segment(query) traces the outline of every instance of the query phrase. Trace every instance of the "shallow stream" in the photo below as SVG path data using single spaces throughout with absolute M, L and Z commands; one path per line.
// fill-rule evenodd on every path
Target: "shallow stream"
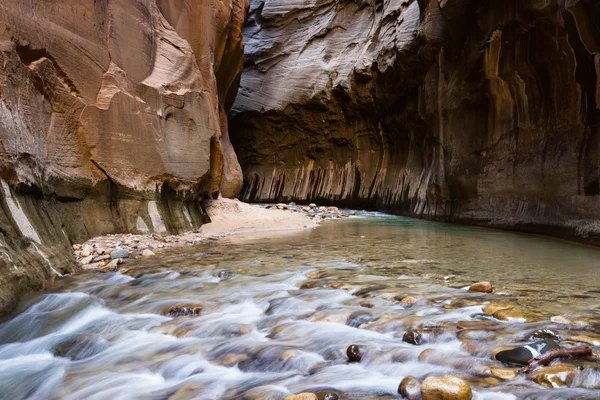
M 63 279 L 53 291 L 26 301 L 16 316 L 0 325 L 0 399 L 281 399 L 300 392 L 333 391 L 343 399 L 395 399 L 400 381 L 409 374 L 421 379 L 429 375 L 456 374 L 471 384 L 475 399 L 600 399 L 600 364 L 593 360 L 573 361 L 577 372 L 563 388 L 550 389 L 514 372 L 492 357 L 501 346 L 527 343 L 544 328 L 561 347 L 600 343 L 600 250 L 545 237 L 428 222 L 374 213 L 359 213 L 358 217 L 326 223 L 312 231 L 250 240 L 220 240 L 162 253 L 152 259 L 128 260 L 117 273 L 83 273 Z M 501 321 L 483 312 L 488 304 L 508 304 L 523 313 L 527 323 Z M 493 282 L 495 294 L 470 293 L 464 287 L 481 280 Z M 364 353 L 360 363 L 348 363 L 346 347 L 358 343 Z M 401 340 L 408 329 L 418 329 L 425 342 L 417 346 Z M 197 316 L 174 316 L 183 304 L 193 310 L 203 308 Z

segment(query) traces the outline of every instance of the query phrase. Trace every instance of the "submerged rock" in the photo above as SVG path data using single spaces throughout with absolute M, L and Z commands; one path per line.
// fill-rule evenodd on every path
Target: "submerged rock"
M 421 393 L 422 383 L 416 378 L 412 376 L 406 376 L 401 382 L 398 388 L 398 392 L 404 399 L 413 400 L 417 400 L 421 399 Z
M 496 311 L 493 315 L 493 317 L 499 320 L 509 322 L 526 322 L 527 318 L 519 311 L 514 309 L 501 309 L 503 310 Z
M 425 379 L 422 384 L 421 393 L 423 400 L 470 400 L 472 397 L 472 391 L 470 386 L 463 379 L 450 375 L 446 375 L 441 377 L 437 377 L 431 376 Z

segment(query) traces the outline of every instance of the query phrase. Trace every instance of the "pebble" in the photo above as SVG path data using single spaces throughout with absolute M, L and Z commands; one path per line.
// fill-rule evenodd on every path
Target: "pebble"
M 150 250 L 148 249 L 146 249 L 141 252 L 142 257 L 154 257 L 156 254 Z
M 88 256 L 87 256 L 81 259 L 79 262 L 80 265 L 87 265 L 91 263 L 94 259 L 94 256 L 90 256 L 92 255 Z
M 113 259 L 124 258 L 128 258 L 130 253 L 128 252 L 130 251 L 121 248 L 117 248 L 110 253 L 110 257 Z
M 80 255 L 83 257 L 87 257 L 93 254 L 93 248 L 88 244 L 84 244 L 82 247 Z
M 406 376 L 401 382 L 398 388 L 398 392 L 404 399 L 413 400 L 417 400 L 421 399 L 421 393 L 422 383 L 416 378 L 412 376 Z
M 423 343 L 424 341 L 421 333 L 417 330 L 413 330 L 411 329 L 404 333 L 402 340 L 403 341 L 407 343 L 415 345 L 419 345 Z
M 450 375 L 446 375 L 441 377 L 429 376 L 422 382 L 421 395 L 423 400 L 468 400 L 472 399 L 472 389 L 464 380 L 458 377 Z
M 468 290 L 471 292 L 492 293 L 493 291 L 493 287 L 491 283 L 486 281 L 482 282 L 475 283 L 471 285 L 470 286 Z
M 123 263 L 123 260 L 120 258 L 118 258 L 113 260 L 104 266 L 102 269 L 108 272 L 116 272 L 118 269 L 118 265 Z
M 349 361 L 352 362 L 360 362 L 362 358 L 362 354 L 359 346 L 353 344 L 348 347 L 346 353 Z

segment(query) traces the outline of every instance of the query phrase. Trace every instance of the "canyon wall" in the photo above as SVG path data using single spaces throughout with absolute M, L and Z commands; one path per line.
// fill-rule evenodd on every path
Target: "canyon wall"
M 202 198 L 237 195 L 242 184 L 241 170 L 229 139 L 226 116 L 236 95 L 243 64 L 243 25 L 249 5 L 247 0 L 100 0 L 96 1 L 0 0 L 0 239 L 0 312 L 13 306 L 19 293 L 42 287 L 47 280 L 69 273 L 73 268 L 71 244 L 96 235 L 114 232 L 145 232 L 174 233 L 198 228 L 207 218 L 198 201 Z
M 251 201 L 309 201 L 382 209 L 412 216 L 541 232 L 600 243 L 600 134 L 599 130 L 600 102 L 600 3 L 592 0 L 293 0 L 252 0 L 246 29 L 246 61 L 239 94 L 230 116 L 230 131 L 246 180 L 240 198 Z

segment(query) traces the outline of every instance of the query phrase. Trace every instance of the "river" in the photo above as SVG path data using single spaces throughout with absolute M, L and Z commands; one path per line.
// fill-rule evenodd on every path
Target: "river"
M 377 213 L 361 212 L 354 218 L 328 222 L 312 231 L 246 240 L 225 239 L 160 253 L 157 258 L 126 261 L 116 273 L 85 272 L 63 279 L 51 290 L 24 300 L 15 316 L 0 325 L 0 399 L 281 399 L 300 392 L 332 391 L 344 399 L 398 399 L 397 388 L 403 377 L 451 374 L 464 378 L 472 387 L 475 399 L 541 399 L 600 398 L 600 365 L 592 360 L 572 361 L 576 371 L 564 388 L 550 389 L 523 376 L 499 377 L 508 367 L 492 358 L 497 349 L 527 343 L 544 331 L 563 347 L 600 342 L 600 250 L 546 237 L 422 221 Z M 482 311 L 488 304 L 507 304 L 521 313 L 528 322 L 500 321 Z M 494 283 L 495 294 L 472 293 L 464 289 L 471 283 L 485 280 Z M 359 363 L 348 363 L 345 349 L 352 344 L 360 345 L 364 356 Z M 425 342 L 417 346 L 401 340 L 408 329 L 418 329 Z M 175 316 L 182 305 L 201 312 L 193 316 Z

